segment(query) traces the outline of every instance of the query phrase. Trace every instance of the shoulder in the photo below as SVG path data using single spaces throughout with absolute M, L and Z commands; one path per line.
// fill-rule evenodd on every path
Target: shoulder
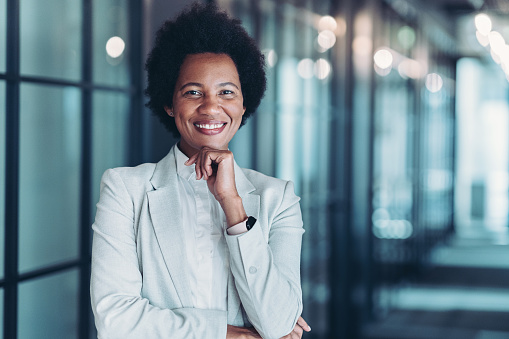
M 256 192 L 262 195 L 269 195 L 269 196 L 282 198 L 284 196 L 293 196 L 297 198 L 294 191 L 294 186 L 292 181 L 286 180 L 281 179 L 269 176 L 254 170 L 242 168 L 242 170 L 248 180 L 252 183 L 256 190 Z
M 129 190 L 138 187 L 146 187 L 147 184 L 149 184 L 155 170 L 156 164 L 152 163 L 145 163 L 134 167 L 122 167 L 112 168 L 105 171 L 103 175 L 101 184 L 103 185 L 108 184 L 123 185 Z
M 154 172 L 156 165 L 155 163 L 144 163 L 134 167 L 121 167 L 111 168 L 105 172 L 111 172 L 115 173 L 123 178 L 130 179 L 145 179 L 149 180 Z
M 257 171 L 250 169 L 242 168 L 242 171 L 251 183 L 255 186 L 257 190 L 265 188 L 276 187 L 280 188 L 285 186 L 288 182 L 288 181 L 281 179 L 269 176 Z

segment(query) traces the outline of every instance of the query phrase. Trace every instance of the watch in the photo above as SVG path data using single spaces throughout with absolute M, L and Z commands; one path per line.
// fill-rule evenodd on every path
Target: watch
M 251 216 L 249 216 L 246 222 L 246 227 L 248 231 L 253 227 L 257 220 L 257 219 Z

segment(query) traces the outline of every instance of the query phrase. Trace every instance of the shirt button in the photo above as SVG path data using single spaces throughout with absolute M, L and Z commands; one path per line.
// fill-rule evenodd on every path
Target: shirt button
M 252 265 L 249 269 L 249 273 L 254 274 L 257 272 L 257 268 L 253 266 Z
M 199 258 L 197 259 L 201 261 L 203 258 L 204 257 L 200 254 L 197 256 Z
M 201 231 L 197 231 L 196 235 L 198 236 L 196 237 L 202 237 L 203 236 L 203 232 Z

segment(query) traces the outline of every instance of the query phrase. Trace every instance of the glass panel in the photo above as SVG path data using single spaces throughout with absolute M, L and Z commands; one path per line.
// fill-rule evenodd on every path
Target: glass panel
M 75 270 L 65 272 L 21 283 L 19 287 L 18 324 L 18 338 L 34 339 L 43 338 L 78 338 L 78 298 L 79 272 L 76 268 Z
M 76 258 L 78 254 L 78 239 L 80 182 L 80 144 L 81 138 L 80 127 L 80 93 L 78 89 L 72 88 L 47 87 L 31 85 L 21 85 L 20 145 L 20 272 L 50 264 Z
M 99 185 L 102 174 L 106 169 L 126 165 L 128 156 L 129 116 L 129 97 L 123 93 L 101 92 L 96 92 L 93 97 L 93 165 L 93 174 L 92 181 L 93 191 L 92 199 L 93 213 L 95 216 L 95 205 L 99 198 Z
M 0 180 L 5 180 L 5 122 L 5 90 L 6 90 L 4 81 L 0 81 Z M 0 279 L 4 277 L 4 243 L 5 221 L 5 185 L 0 183 Z
M 456 81 L 457 91 L 456 101 L 457 105 L 457 136 L 456 171 L 455 200 L 455 232 L 461 236 L 470 237 L 479 235 L 492 239 L 495 244 L 509 244 L 508 212 L 509 204 L 509 120 L 509 103 L 506 96 L 509 91 L 509 83 L 498 65 L 494 63 L 486 63 L 475 58 L 461 58 L 457 64 L 457 77 Z
M 21 73 L 23 74 L 79 80 L 81 72 L 81 28 L 82 24 L 81 15 L 82 3 L 78 0 L 70 0 L 66 1 L 54 0 L 39 1 L 35 0 L 21 0 L 20 5 L 21 14 L 20 21 L 20 33 Z
M 6 68 L 6 13 L 6 0 L 0 0 L 0 72 L 5 72 Z
M 128 31 L 128 2 L 121 0 L 99 0 L 93 2 L 93 49 L 94 53 L 93 58 L 93 80 L 97 82 L 112 85 L 127 86 L 129 82 L 128 71 L 128 52 L 127 54 L 129 40 Z

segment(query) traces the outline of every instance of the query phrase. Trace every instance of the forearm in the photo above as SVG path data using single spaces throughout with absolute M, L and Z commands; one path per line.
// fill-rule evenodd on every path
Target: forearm
M 226 328 L 227 316 L 225 311 L 186 308 L 170 310 L 157 308 L 149 304 L 148 299 L 116 296 L 102 299 L 93 309 L 99 338 L 106 338 L 111 339 L 115 338 L 124 339 L 131 338 L 135 339 L 147 337 L 154 338 L 226 338 Z
M 250 231 L 240 236 L 227 238 L 230 254 L 230 267 L 235 278 L 235 282 L 238 293 L 250 321 L 264 338 L 279 338 L 291 332 L 302 311 L 302 299 L 300 285 L 300 278 L 298 272 L 300 247 L 302 230 L 298 228 L 286 230 L 285 238 L 292 247 L 291 251 L 295 251 L 295 255 L 283 265 L 278 266 L 272 250 L 265 240 L 260 225 L 255 225 Z
M 227 227 L 230 227 L 239 223 L 246 220 L 247 216 L 243 204 L 241 197 L 239 195 L 230 198 L 224 199 L 219 202 L 225 215 L 226 219 Z

